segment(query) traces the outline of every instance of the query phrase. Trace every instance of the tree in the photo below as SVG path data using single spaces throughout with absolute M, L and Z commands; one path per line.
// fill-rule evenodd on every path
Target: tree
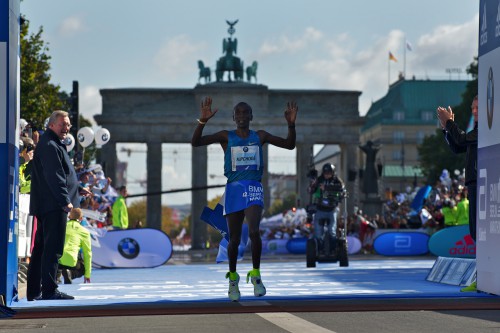
M 429 184 L 435 184 L 444 169 L 446 169 L 452 173 L 455 170 L 462 171 L 465 165 L 465 154 L 457 154 L 452 153 L 444 139 L 444 137 L 441 129 L 437 129 L 436 134 L 425 138 L 422 144 L 417 147 L 420 158 L 420 166 Z M 467 73 L 471 74 L 473 79 L 466 84 L 466 89 L 462 95 L 462 101 L 460 105 L 453 107 L 453 111 L 455 114 L 455 120 L 461 129 L 466 129 L 471 118 L 471 106 L 473 99 L 478 94 L 478 63 L 476 57 L 467 69 Z
M 291 209 L 294 207 L 296 207 L 297 197 L 296 193 L 289 193 L 283 200 L 281 199 L 276 199 L 269 209 L 269 216 L 275 215 L 279 213 L 282 213 Z
M 137 221 L 141 221 L 143 222 L 143 226 L 146 226 L 147 222 L 146 217 L 146 206 L 147 202 L 146 199 L 144 199 L 139 201 L 135 201 L 128 205 L 128 207 L 129 227 L 134 227 Z
M 20 61 L 20 95 L 21 117 L 32 123 L 37 129 L 42 129 L 45 119 L 48 118 L 53 110 L 62 109 L 68 109 L 68 105 L 64 96 L 68 95 L 60 90 L 60 85 L 55 85 L 50 82 L 51 76 L 49 73 L 51 67 L 49 62 L 51 58 L 48 53 L 49 49 L 47 45 L 42 39 L 43 27 L 40 27 L 37 33 L 33 33 L 29 36 L 29 21 L 23 17 L 23 21 L 20 31 L 21 53 Z

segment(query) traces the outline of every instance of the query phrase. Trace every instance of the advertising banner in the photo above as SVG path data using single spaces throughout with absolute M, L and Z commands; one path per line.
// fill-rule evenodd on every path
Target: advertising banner
M 477 184 L 477 234 L 476 238 L 477 258 L 477 286 L 478 290 L 500 295 L 500 258 L 498 254 L 500 250 L 500 170 L 498 166 L 500 162 L 500 109 L 499 105 L 500 89 L 500 32 L 500 4 L 498 0 L 481 0 L 479 10 L 479 31 L 478 86 L 478 162 L 477 171 L 478 175 Z

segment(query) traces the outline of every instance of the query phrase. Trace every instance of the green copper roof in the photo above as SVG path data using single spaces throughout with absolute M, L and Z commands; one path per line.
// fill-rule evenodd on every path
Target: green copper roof
M 468 81 L 464 80 L 400 80 L 390 86 L 388 93 L 382 98 L 372 104 L 365 117 L 365 124 L 361 131 L 363 132 L 372 127 L 379 124 L 384 124 L 413 125 L 418 124 L 427 125 L 436 123 L 435 112 L 437 106 L 455 106 L 460 104 L 462 100 L 462 94 L 465 90 Z M 404 112 L 404 120 L 396 120 L 393 115 L 398 112 Z M 421 115 L 425 112 L 432 112 L 432 117 L 427 119 Z

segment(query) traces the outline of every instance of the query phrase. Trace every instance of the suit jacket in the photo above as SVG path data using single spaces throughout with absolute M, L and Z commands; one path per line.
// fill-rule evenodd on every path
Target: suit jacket
M 460 129 L 454 121 L 448 120 L 446 124 L 446 129 L 444 132 L 446 140 L 453 153 L 457 154 L 466 152 L 465 181 L 465 185 L 475 185 L 477 180 L 477 161 L 478 139 L 478 125 L 476 122 L 473 130 L 468 133 Z
M 36 147 L 34 154 L 31 179 L 30 214 L 37 216 L 42 216 L 52 211 L 61 210 L 71 202 L 74 208 L 80 207 L 79 192 L 79 185 L 75 170 L 67 152 L 66 147 L 52 130 L 47 129 L 41 137 Z

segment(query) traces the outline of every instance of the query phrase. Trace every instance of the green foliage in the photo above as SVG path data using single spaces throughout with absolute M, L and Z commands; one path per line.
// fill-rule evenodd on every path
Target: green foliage
M 283 199 L 276 199 L 273 203 L 269 209 L 269 214 L 265 214 L 269 216 L 270 216 L 282 213 L 291 209 L 296 206 L 297 199 L 297 195 L 294 193 L 290 193 Z
M 137 221 L 141 221 L 143 222 L 143 226 L 147 226 L 146 213 L 147 202 L 144 198 L 143 200 L 137 201 L 131 202 L 133 203 L 128 204 L 128 208 L 129 226 L 131 227 L 135 226 L 135 225 Z
M 67 109 L 67 104 L 60 98 L 65 95 L 60 91 L 60 86 L 50 83 L 51 77 L 49 73 L 50 69 L 50 62 L 51 57 L 48 53 L 49 49 L 46 43 L 42 40 L 43 27 L 40 27 L 37 33 L 29 34 L 29 21 L 25 20 L 21 26 L 20 37 L 21 46 L 20 81 L 20 93 L 21 117 L 33 123 L 35 127 L 42 129 L 44 121 L 50 115 L 53 110 L 62 109 Z
M 428 184 L 435 184 L 441 174 L 443 169 L 447 169 L 452 174 L 455 169 L 462 171 L 465 165 L 465 154 L 459 154 L 457 155 L 452 152 L 445 141 L 444 136 L 441 129 L 437 129 L 435 135 L 425 137 L 423 143 L 417 147 L 420 158 L 420 166 L 424 174 L 427 178 Z
M 442 170 L 447 169 L 452 175 L 455 169 L 462 171 L 465 165 L 465 154 L 461 154 L 457 155 L 452 153 L 445 140 L 441 129 L 438 129 L 435 135 L 425 138 L 422 144 L 417 147 L 420 158 L 420 166 L 429 184 L 435 184 L 441 174 Z M 461 104 L 452 108 L 455 115 L 455 120 L 461 129 L 466 130 L 471 117 L 471 105 L 474 97 L 478 92 L 478 63 L 476 57 L 467 69 L 467 73 L 471 74 L 474 79 L 467 83 L 466 89 L 462 95 L 462 100 Z

